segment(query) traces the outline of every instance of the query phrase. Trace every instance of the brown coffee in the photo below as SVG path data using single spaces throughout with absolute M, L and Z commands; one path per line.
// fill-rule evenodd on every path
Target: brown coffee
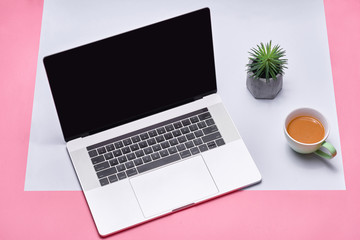
M 288 124 L 287 129 L 288 134 L 294 139 L 299 142 L 306 143 L 315 143 L 320 141 L 324 138 L 325 134 L 325 130 L 323 126 L 319 120 L 313 117 L 309 116 L 300 116 L 295 118 Z

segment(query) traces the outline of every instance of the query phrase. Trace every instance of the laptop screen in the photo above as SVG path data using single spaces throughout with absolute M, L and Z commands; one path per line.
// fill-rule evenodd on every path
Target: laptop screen
M 209 9 L 205 8 L 197 11 L 108 38 L 46 57 L 44 59 L 44 63 L 64 137 L 66 141 L 91 134 L 183 104 L 197 99 L 208 94 L 216 92 L 216 84 L 210 16 Z

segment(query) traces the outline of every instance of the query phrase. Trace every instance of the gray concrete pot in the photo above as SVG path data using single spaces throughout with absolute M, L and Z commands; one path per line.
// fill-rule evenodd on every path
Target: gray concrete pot
M 275 98 L 282 88 L 283 80 L 283 76 L 279 74 L 279 75 L 276 76 L 277 80 L 272 79 L 272 78 L 267 82 L 265 78 L 260 78 L 256 80 L 248 74 L 247 75 L 247 79 L 246 84 L 248 89 L 253 96 L 258 99 L 271 99 Z

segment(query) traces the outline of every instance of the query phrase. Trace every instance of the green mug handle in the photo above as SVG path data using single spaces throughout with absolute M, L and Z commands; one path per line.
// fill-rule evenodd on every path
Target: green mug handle
M 325 141 L 323 142 L 321 147 L 325 148 L 330 154 L 327 153 L 320 150 L 320 149 L 316 151 L 315 150 L 315 155 L 316 154 L 321 157 L 328 159 L 331 159 L 336 156 L 337 152 L 333 145 Z

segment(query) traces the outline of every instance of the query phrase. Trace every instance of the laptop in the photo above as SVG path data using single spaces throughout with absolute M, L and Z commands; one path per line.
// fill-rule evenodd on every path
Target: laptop
M 261 181 L 261 176 L 233 122 L 217 93 L 210 13 L 208 7 L 196 11 L 45 57 L 44 64 L 67 149 L 98 231 L 101 236 L 106 236 L 240 189 Z

